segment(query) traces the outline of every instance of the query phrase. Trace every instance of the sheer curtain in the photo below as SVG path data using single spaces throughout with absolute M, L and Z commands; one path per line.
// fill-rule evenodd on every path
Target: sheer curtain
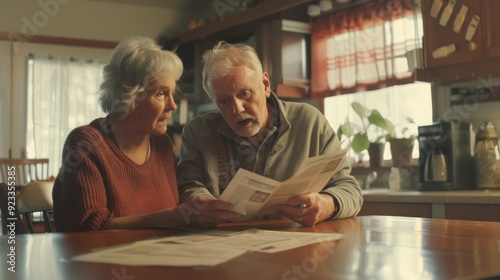
M 79 126 L 87 124 L 95 118 L 105 116 L 98 104 L 98 89 L 101 82 L 104 63 L 92 61 L 83 61 L 54 57 L 29 56 L 28 61 L 27 114 L 27 147 L 28 157 L 49 158 L 50 162 L 51 174 L 56 176 L 61 163 L 61 158 L 64 141 L 71 130 Z
M 347 93 L 372 90 L 414 81 L 413 64 L 419 61 L 418 53 L 414 50 L 421 48 L 422 22 L 419 6 L 414 6 L 414 0 L 395 0 L 387 1 L 378 0 L 318 18 L 313 21 L 312 28 L 312 97 L 319 98 Z

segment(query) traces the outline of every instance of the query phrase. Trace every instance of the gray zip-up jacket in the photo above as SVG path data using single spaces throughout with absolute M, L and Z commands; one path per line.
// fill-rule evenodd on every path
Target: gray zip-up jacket
M 219 197 L 226 184 L 221 182 L 221 173 L 228 173 L 231 178 L 238 168 L 243 168 L 279 181 L 283 181 L 293 176 L 304 159 L 317 155 L 333 153 L 341 149 L 341 145 L 333 130 L 322 113 L 311 105 L 303 103 L 282 101 L 277 98 L 273 92 L 269 100 L 275 109 L 276 125 L 268 134 L 260 147 L 255 148 L 246 139 L 236 135 L 218 112 L 212 112 L 197 116 L 183 128 L 182 143 L 180 159 L 177 172 L 177 180 L 182 201 L 187 201 L 199 195 L 214 197 Z M 354 177 L 350 175 L 351 167 L 348 161 L 345 157 L 342 162 L 340 171 L 332 177 L 330 181 L 321 192 L 332 196 L 336 203 L 336 212 L 330 219 L 351 217 L 357 215 L 363 203 L 361 189 Z M 227 164 L 228 172 L 222 166 Z

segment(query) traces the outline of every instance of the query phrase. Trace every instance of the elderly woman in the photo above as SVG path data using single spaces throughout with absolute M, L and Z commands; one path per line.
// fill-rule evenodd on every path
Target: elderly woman
M 183 70 L 182 62 L 174 53 L 164 50 L 151 39 L 143 37 L 129 37 L 120 42 L 113 51 L 109 64 L 104 67 L 103 81 L 100 87 L 100 104 L 107 117 L 94 120 L 90 124 L 74 129 L 67 138 L 63 152 L 63 163 L 56 180 L 53 191 L 55 227 L 59 231 L 82 231 L 127 228 L 156 227 L 172 227 L 181 226 L 185 224 L 178 207 L 179 199 L 175 174 L 176 164 L 171 140 L 166 134 L 168 121 L 176 107 L 173 96 L 177 81 Z

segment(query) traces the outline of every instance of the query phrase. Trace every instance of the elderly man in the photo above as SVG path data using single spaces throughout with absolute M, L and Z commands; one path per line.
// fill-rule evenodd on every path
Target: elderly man
M 219 42 L 215 47 L 204 54 L 203 87 L 219 110 L 198 116 L 185 126 L 182 135 L 182 145 L 177 177 L 181 198 L 185 202 L 190 201 L 188 209 L 184 209 L 184 217 L 188 222 L 201 227 L 212 226 L 227 220 L 237 219 L 240 214 L 230 211 L 234 205 L 217 199 L 239 168 L 243 168 L 253 172 L 282 182 L 295 174 L 303 160 L 316 155 L 331 154 L 341 149 L 340 143 L 329 123 L 319 110 L 308 104 L 282 101 L 271 91 L 268 73 L 263 72 L 261 63 L 254 49 L 248 45 Z M 358 213 L 362 204 L 361 190 L 357 182 L 350 174 L 351 166 L 344 157 L 340 171 L 333 175 L 328 184 L 318 193 L 309 193 L 295 196 L 289 199 L 286 204 L 277 205 L 275 210 L 280 214 L 303 225 L 310 226 L 325 220 L 352 217 Z

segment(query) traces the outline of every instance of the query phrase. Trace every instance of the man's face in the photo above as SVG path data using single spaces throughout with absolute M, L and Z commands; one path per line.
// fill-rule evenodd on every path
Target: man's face
M 269 118 L 266 99 L 270 96 L 270 84 L 268 74 L 264 73 L 262 77 L 258 77 L 257 73 L 245 66 L 239 66 L 226 76 L 213 80 L 214 101 L 220 112 L 228 124 L 237 135 L 248 138 L 254 136 L 266 126 Z

